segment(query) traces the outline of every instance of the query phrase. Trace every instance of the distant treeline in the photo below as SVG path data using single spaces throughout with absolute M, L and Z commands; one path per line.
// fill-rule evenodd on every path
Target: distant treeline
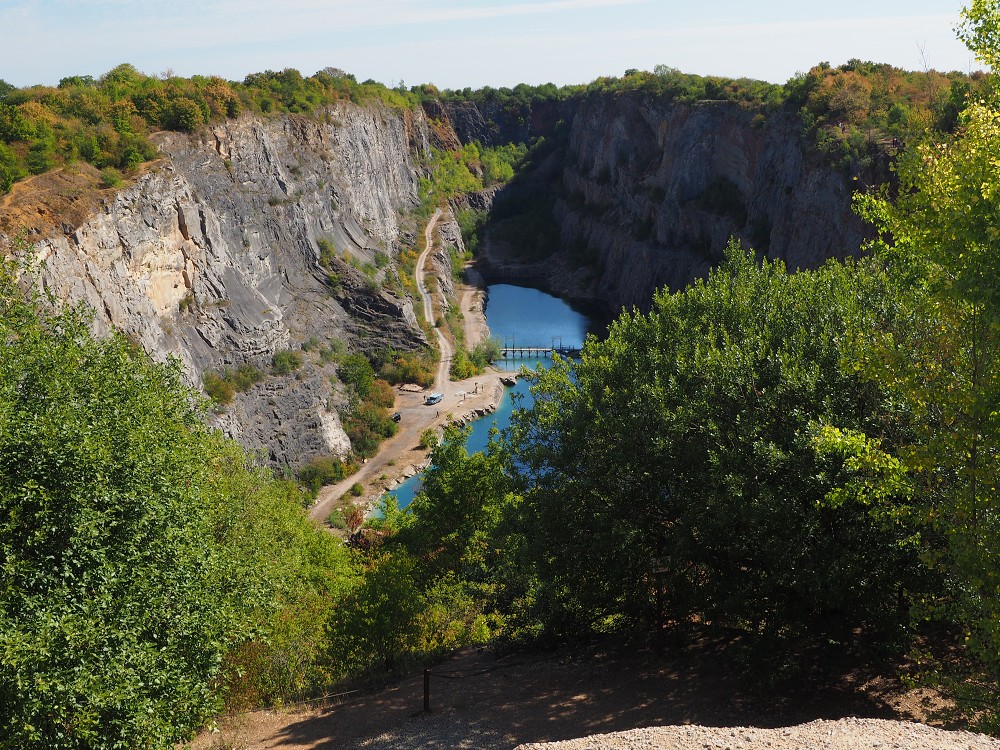
M 907 72 L 885 64 L 853 60 L 835 69 L 825 62 L 781 85 L 754 80 L 692 75 L 661 65 L 650 71 L 629 70 L 621 77 L 601 77 L 587 84 L 558 87 L 553 84 L 441 91 L 429 84 L 391 88 L 370 80 L 359 84 L 353 76 L 331 67 L 307 77 L 293 69 L 250 74 L 240 84 L 212 76 L 149 76 L 124 63 L 98 78 L 87 75 L 65 77 L 56 85 L 19 88 L 0 80 L 0 193 L 8 192 L 17 179 L 80 160 L 107 171 L 108 184 L 114 184 L 117 172 L 131 172 L 157 155 L 148 135 L 158 130 L 192 131 L 202 124 L 238 116 L 241 112 L 310 114 L 323 107 L 345 99 L 357 103 L 378 100 L 393 108 L 412 108 L 435 101 L 472 104 L 498 118 L 517 122 L 543 103 L 565 102 L 578 97 L 635 94 L 653 97 L 666 104 L 712 100 L 731 101 L 767 112 L 790 106 L 801 113 L 805 127 L 813 131 L 821 150 L 854 158 L 873 137 L 901 137 L 930 128 L 950 131 L 970 95 L 986 86 L 986 78 L 978 73 Z

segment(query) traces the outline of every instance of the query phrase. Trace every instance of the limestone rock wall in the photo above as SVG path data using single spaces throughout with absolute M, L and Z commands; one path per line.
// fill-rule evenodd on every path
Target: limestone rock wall
M 791 269 L 814 267 L 829 258 L 857 254 L 867 230 L 851 210 L 851 195 L 856 183 L 824 161 L 802 135 L 802 126 L 795 113 L 762 113 L 731 103 L 663 104 L 642 95 L 588 96 L 573 112 L 566 143 L 536 175 L 556 197 L 553 211 L 560 246 L 542 262 L 526 263 L 516 260 L 516 249 L 489 244 L 492 275 L 540 283 L 562 295 L 602 301 L 612 311 L 635 306 L 646 308 L 658 287 L 681 288 L 720 261 L 729 238 L 735 236 L 761 254 L 784 260 Z M 518 190 L 516 181 L 507 190 Z
M 320 117 L 245 117 L 218 125 L 195 136 L 165 132 L 158 142 L 164 158 L 77 226 L 65 226 L 36 242 L 36 251 L 45 262 L 44 283 L 65 299 L 83 300 L 95 309 L 98 330 L 115 328 L 136 341 L 155 358 L 179 357 L 193 385 L 200 383 L 205 372 L 249 363 L 268 372 L 273 354 L 310 340 L 324 344 L 338 338 L 352 351 L 383 347 L 410 350 L 424 342 L 409 300 L 380 289 L 352 266 L 373 262 L 377 251 L 396 258 L 402 244 L 413 239 L 414 227 L 406 217 L 417 204 L 417 169 L 414 156 L 428 148 L 428 128 L 423 114 L 344 104 L 329 109 Z M 336 408 L 343 401 L 332 366 L 307 353 L 305 366 L 291 376 L 270 376 L 239 396 L 217 419 L 221 428 L 275 465 L 298 465 L 317 455 L 344 454 L 350 447 Z M 320 241 L 334 248 L 336 258 L 320 265 Z M 328 282 L 328 267 L 339 273 L 336 288 Z

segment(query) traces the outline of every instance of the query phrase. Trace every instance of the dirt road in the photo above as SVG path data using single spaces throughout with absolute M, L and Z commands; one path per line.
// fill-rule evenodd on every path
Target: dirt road
M 402 479 L 416 473 L 427 461 L 428 451 L 419 447 L 420 436 L 428 428 L 438 429 L 457 419 L 469 420 L 477 411 L 493 409 L 502 397 L 503 388 L 496 373 L 489 370 L 486 374 L 461 381 L 449 381 L 449 372 L 453 350 L 451 343 L 439 329 L 434 328 L 442 355 L 433 390 L 445 395 L 439 404 L 429 406 L 424 403 L 427 392 L 410 392 L 398 389 L 394 409 L 402 414 L 397 434 L 382 444 L 379 453 L 362 465 L 358 472 L 336 484 L 323 487 L 308 514 L 316 520 L 325 520 L 340 498 L 358 482 L 364 489 L 362 495 L 352 501 L 359 507 L 367 508 L 387 489 L 393 487 Z M 483 293 L 479 288 L 460 285 L 458 290 L 465 319 L 467 344 L 472 347 L 488 334 L 482 306 Z M 418 259 L 415 276 L 427 320 L 434 321 L 433 300 L 426 284 L 425 262 L 433 250 L 433 230 L 441 214 L 439 209 L 432 217 L 425 231 L 426 248 Z

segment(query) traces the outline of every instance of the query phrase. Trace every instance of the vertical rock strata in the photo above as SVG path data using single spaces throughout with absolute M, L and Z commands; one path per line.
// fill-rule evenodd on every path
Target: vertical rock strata
M 273 355 L 315 337 L 321 344 L 340 338 L 351 349 L 412 349 L 424 342 L 409 300 L 382 290 L 347 262 L 373 263 L 377 251 L 394 258 L 414 230 L 407 216 L 418 203 L 415 156 L 427 148 L 427 126 L 421 115 L 344 103 L 311 118 L 288 116 L 269 118 L 245 117 L 217 125 L 195 136 L 165 133 L 158 138 L 163 159 L 81 224 L 37 241 L 36 250 L 45 263 L 43 281 L 62 298 L 85 301 L 97 311 L 97 329 L 117 328 L 157 359 L 180 358 L 193 385 L 206 373 L 249 364 L 268 372 Z M 336 369 L 312 355 L 293 376 L 269 377 L 235 399 L 218 418 L 221 428 L 275 465 L 298 465 L 317 455 L 345 454 L 350 445 L 334 406 L 343 399 L 330 383 Z M 339 287 L 330 284 L 320 260 L 319 242 L 333 248 L 336 257 L 325 261 L 340 279 Z
M 539 283 L 563 295 L 603 301 L 611 310 L 648 306 L 654 291 L 663 286 L 678 290 L 720 261 L 729 238 L 735 236 L 762 255 L 785 261 L 791 269 L 816 267 L 829 258 L 856 255 L 865 236 L 864 224 L 851 211 L 851 195 L 858 182 L 831 167 L 808 142 L 797 114 L 790 112 L 764 113 L 729 102 L 706 101 L 694 104 L 663 104 L 643 95 L 588 96 L 568 115 L 565 147 L 549 158 L 556 163 L 542 166 L 529 189 L 556 195 L 553 214 L 560 244 L 547 259 L 530 263 L 518 258 L 517 248 L 490 245 L 493 274 Z M 502 193 L 496 198 L 498 207 L 508 196 Z M 520 189 L 515 181 L 505 193 Z

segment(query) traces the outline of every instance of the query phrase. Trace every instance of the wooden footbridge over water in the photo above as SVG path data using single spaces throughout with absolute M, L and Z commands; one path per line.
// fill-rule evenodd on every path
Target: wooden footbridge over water
M 506 359 L 523 358 L 551 358 L 554 353 L 564 357 L 573 358 L 580 357 L 581 349 L 577 347 L 570 347 L 558 346 L 556 347 L 506 347 L 502 349 L 502 357 Z

